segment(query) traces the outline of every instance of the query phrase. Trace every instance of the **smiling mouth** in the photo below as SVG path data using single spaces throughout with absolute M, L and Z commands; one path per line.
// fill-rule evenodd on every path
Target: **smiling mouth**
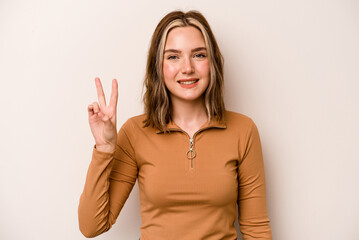
M 176 81 L 180 84 L 187 85 L 189 85 L 193 84 L 199 81 L 199 79 L 194 79 L 196 80 L 191 80 L 185 81 L 181 80 L 183 81 Z

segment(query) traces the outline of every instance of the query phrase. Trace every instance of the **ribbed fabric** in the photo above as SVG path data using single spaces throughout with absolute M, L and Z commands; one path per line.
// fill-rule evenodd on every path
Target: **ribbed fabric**
M 171 121 L 168 126 L 170 133 L 165 133 L 149 127 L 143 128 L 144 115 L 137 116 L 129 119 L 121 128 L 118 134 L 116 151 L 112 153 L 100 152 L 94 145 L 92 159 L 88 171 L 85 186 L 79 202 L 79 224 L 81 232 L 88 237 L 94 237 L 110 229 L 115 222 L 131 191 L 137 179 L 140 192 L 141 212 L 142 225 L 141 229 L 141 240 L 232 240 L 237 239 L 237 234 L 234 224 L 237 216 L 236 203 L 239 207 L 238 218 L 243 240 L 259 239 L 266 240 L 272 239 L 271 234 L 270 221 L 267 214 L 266 203 L 265 177 L 260 138 L 257 128 L 252 119 L 242 114 L 226 111 L 224 124 L 213 121 L 204 125 L 194 134 L 192 148 L 196 156 L 190 160 L 190 137 Z

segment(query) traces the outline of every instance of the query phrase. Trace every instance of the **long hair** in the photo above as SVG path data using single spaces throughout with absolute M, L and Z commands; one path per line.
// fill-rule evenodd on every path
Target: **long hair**
M 213 118 L 219 121 L 223 121 L 225 108 L 223 98 L 223 58 L 219 49 L 218 45 L 210 27 L 206 19 L 200 12 L 192 10 L 185 13 L 181 11 L 174 11 L 169 13 L 160 21 L 155 30 L 152 37 L 147 59 L 146 73 L 143 85 L 146 90 L 143 96 L 144 107 L 146 115 L 144 122 L 144 127 L 151 126 L 166 131 L 166 125 L 171 119 L 171 102 L 169 92 L 165 85 L 163 74 L 163 59 L 165 44 L 169 32 L 172 28 L 191 26 L 195 27 L 201 32 L 205 42 L 210 66 L 210 77 L 209 84 L 204 93 L 204 100 L 207 113 L 209 120 Z

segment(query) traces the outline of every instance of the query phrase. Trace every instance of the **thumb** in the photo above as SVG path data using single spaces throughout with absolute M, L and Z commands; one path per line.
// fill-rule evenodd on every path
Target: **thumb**
M 98 113 L 98 114 L 102 121 L 107 122 L 110 118 L 109 119 L 108 115 L 104 114 L 101 112 Z
M 108 122 L 110 118 L 108 115 L 104 115 L 102 119 L 104 122 Z

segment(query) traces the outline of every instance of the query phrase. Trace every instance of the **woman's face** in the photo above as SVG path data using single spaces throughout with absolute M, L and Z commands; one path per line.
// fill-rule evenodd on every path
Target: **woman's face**
M 206 47 L 204 39 L 201 33 L 197 28 L 190 26 L 186 27 L 177 27 L 171 30 L 168 35 L 166 40 L 163 63 L 163 71 L 165 84 L 171 95 L 171 101 L 194 101 L 200 99 L 207 88 L 209 84 L 209 61 L 207 55 Z

